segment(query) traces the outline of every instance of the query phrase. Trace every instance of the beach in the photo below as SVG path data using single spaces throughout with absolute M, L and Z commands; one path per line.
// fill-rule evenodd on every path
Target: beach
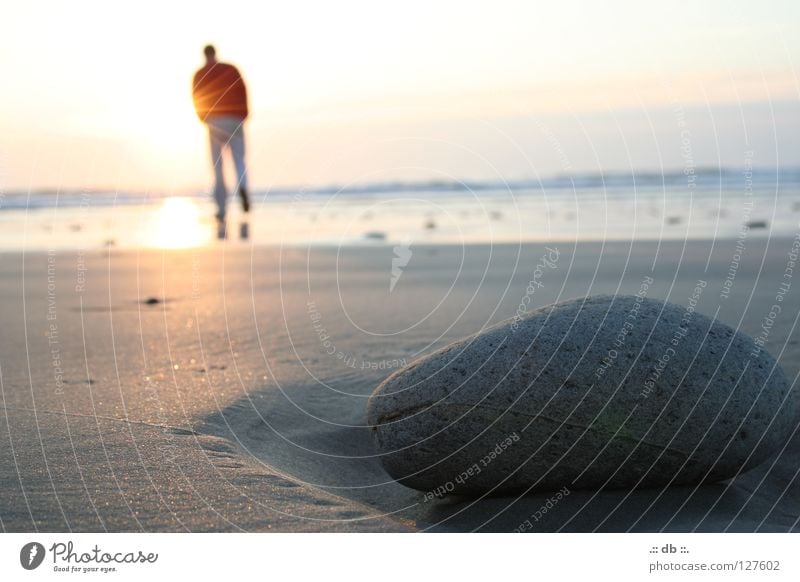
M 421 355 L 526 310 L 571 298 L 597 294 L 638 293 L 684 306 L 695 295 L 696 310 L 756 337 L 779 361 L 792 384 L 800 371 L 800 344 L 796 326 L 800 311 L 800 284 L 790 263 L 798 242 L 793 236 L 680 240 L 559 240 L 512 244 L 410 244 L 402 260 L 393 244 L 293 246 L 229 243 L 183 249 L 63 249 L 0 253 L 2 412 L 0 416 L 0 516 L 3 531 L 456 531 L 513 532 L 797 531 L 800 527 L 800 436 L 795 432 L 786 446 L 765 463 L 729 481 L 701 486 L 643 490 L 535 492 L 525 496 L 472 498 L 431 495 L 399 485 L 380 466 L 365 419 L 366 400 L 381 380 Z M 541 265 L 542 256 L 558 258 Z

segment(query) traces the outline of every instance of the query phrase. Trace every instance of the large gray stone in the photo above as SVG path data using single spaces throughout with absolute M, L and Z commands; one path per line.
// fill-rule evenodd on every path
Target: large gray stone
M 391 476 L 405 485 L 439 496 L 445 492 L 467 494 L 515 492 L 532 488 L 546 490 L 686 484 L 722 480 L 761 462 L 783 443 L 798 421 L 798 390 L 792 391 L 776 360 L 758 347 L 750 337 L 694 311 L 692 299 L 684 307 L 636 296 L 593 296 L 543 307 L 450 345 L 416 361 L 389 377 L 371 396 L 367 412 L 382 463 Z

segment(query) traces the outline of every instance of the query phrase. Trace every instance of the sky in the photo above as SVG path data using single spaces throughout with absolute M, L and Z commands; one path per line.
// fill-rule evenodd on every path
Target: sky
M 754 3 L 741 0 L 657 3 L 614 0 L 606 2 L 461 1 L 351 2 L 150 2 L 59 1 L 27 2 L 8 0 L 0 24 L 0 69 L 4 74 L 0 127 L 0 188 L 4 191 L 52 188 L 180 192 L 206 188 L 210 177 L 206 132 L 192 110 L 190 87 L 193 72 L 203 64 L 202 46 L 214 43 L 220 59 L 238 65 L 248 84 L 251 114 L 246 133 L 252 185 L 261 188 L 408 179 L 520 179 L 564 173 L 625 171 L 681 168 L 683 138 L 691 138 L 693 156 L 699 165 L 741 166 L 746 152 L 752 150 L 755 166 L 800 166 L 800 3 L 793 0 Z

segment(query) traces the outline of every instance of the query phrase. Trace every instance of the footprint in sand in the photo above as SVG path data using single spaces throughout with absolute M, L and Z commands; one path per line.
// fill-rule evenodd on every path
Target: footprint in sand
M 261 479 L 268 484 L 273 486 L 287 488 L 296 488 L 300 485 L 296 483 L 277 475 L 264 475 Z

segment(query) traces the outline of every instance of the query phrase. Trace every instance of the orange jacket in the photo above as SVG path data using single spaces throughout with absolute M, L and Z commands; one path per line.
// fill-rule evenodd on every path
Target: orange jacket
M 198 117 L 204 121 L 209 117 L 220 116 L 232 116 L 244 119 L 248 116 L 247 94 L 245 84 L 238 70 L 232 65 L 224 63 L 217 62 L 207 65 L 197 71 L 193 81 L 193 100 Z

